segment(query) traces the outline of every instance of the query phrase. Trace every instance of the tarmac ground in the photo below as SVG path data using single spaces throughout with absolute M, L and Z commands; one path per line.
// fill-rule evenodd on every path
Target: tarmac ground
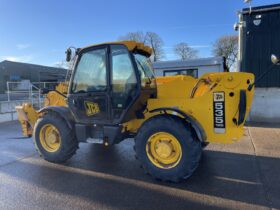
M 211 144 L 203 151 L 203 157 L 200 165 L 196 172 L 185 182 L 177 184 L 157 181 L 144 174 L 137 161 L 133 150 L 134 140 L 126 140 L 117 145 L 107 148 L 102 145 L 86 144 L 80 144 L 80 148 L 75 155 L 66 163 L 61 165 L 50 163 L 40 158 L 36 152 L 31 138 L 22 138 L 21 129 L 19 122 L 0 123 L 0 209 L 142 209 L 249 209 L 280 209 L 280 125 L 257 124 L 246 127 L 244 136 L 240 142 L 231 145 Z

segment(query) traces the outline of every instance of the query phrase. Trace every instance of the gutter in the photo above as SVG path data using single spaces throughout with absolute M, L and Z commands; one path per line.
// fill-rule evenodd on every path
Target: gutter
M 249 14 L 263 12 L 267 12 L 271 11 L 280 10 L 280 6 L 276 6 L 276 7 L 265 8 L 261 8 L 257 9 L 252 8 L 252 10 L 248 9 L 242 10 L 244 11 L 240 11 L 237 13 L 241 14 L 246 15 L 244 14 Z

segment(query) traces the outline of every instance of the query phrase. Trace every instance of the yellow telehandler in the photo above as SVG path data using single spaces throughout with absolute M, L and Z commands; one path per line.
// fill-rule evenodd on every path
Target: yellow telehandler
M 189 76 L 172 76 L 155 78 L 152 68 L 148 59 L 152 53 L 151 48 L 135 41 L 122 41 L 99 44 L 73 50 L 69 48 L 66 52 L 68 62 L 75 53 L 76 60 L 70 81 L 65 85 L 68 89 L 63 91 L 59 88 L 48 93 L 47 97 L 51 102 L 42 109 L 37 111 L 29 107 L 29 113 L 24 105 L 17 108 L 21 122 L 25 122 L 30 129 L 24 135 L 31 135 L 32 129 L 35 145 L 40 155 L 48 161 L 58 163 L 66 161 L 73 156 L 78 148 L 79 142 L 101 142 L 107 146 L 116 144 L 127 138 L 134 138 L 136 156 L 146 172 L 155 178 L 165 181 L 178 182 L 190 176 L 198 166 L 202 151 L 202 145 L 211 142 L 215 142 L 224 144 L 236 142 L 242 137 L 244 124 L 252 103 L 254 92 L 254 75 L 249 73 L 232 72 L 218 73 L 208 73 L 197 79 Z M 49 90 L 44 90 L 45 94 Z

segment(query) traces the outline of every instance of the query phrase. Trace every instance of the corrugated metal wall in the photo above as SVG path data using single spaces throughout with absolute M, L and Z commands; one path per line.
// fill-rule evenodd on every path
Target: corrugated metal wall
M 57 68 L 44 66 L 37 65 L 24 63 L 15 62 L 7 61 L 2 61 L 4 62 L 0 62 L 0 94 L 5 92 L 7 88 L 6 83 L 8 81 L 12 81 L 11 77 L 16 77 L 20 79 L 18 80 L 29 80 L 32 82 L 49 82 L 64 81 L 67 71 L 66 69 Z
M 257 77 L 263 72 L 267 70 L 272 65 L 270 58 L 271 54 L 275 54 L 280 56 L 280 10 L 272 10 L 274 11 L 260 12 L 254 12 L 251 14 L 244 14 L 243 19 L 246 23 L 246 27 L 244 28 L 242 36 L 243 44 L 243 49 L 242 49 L 243 54 L 241 62 L 241 71 L 252 72 Z M 280 87 L 280 66 L 277 66 L 272 69 L 270 73 L 259 82 L 256 86 L 259 87 Z

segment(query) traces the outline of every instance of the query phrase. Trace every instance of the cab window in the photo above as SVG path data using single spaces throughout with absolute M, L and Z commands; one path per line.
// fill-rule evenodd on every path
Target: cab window
M 129 52 L 125 46 L 121 45 L 112 45 L 111 47 L 112 73 L 112 83 L 113 99 L 112 97 L 113 103 L 113 108 L 120 109 L 125 109 L 136 94 L 137 81 L 133 65 L 130 56 Z
M 137 66 L 141 76 L 141 84 L 142 88 L 144 88 L 148 86 L 154 86 L 155 84 L 155 78 L 151 63 L 149 59 L 143 55 L 139 54 L 134 54 L 135 60 L 137 64 Z
M 105 48 L 103 49 L 97 49 L 85 52 L 81 56 L 76 69 L 73 81 L 72 90 L 73 93 L 80 93 L 100 91 L 105 91 L 107 87 L 106 64 L 106 50 Z

